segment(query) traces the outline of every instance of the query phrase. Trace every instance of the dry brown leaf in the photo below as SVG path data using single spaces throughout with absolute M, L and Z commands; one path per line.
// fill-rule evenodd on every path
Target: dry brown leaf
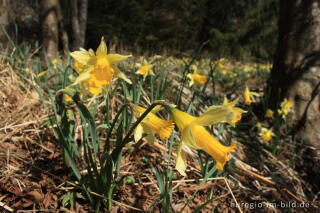
M 47 194 L 45 195 L 43 200 L 43 204 L 46 209 L 51 205 L 52 201 L 52 197 L 51 193 L 47 192 L 49 193 L 45 193 Z
M 43 198 L 43 196 L 38 190 L 34 190 L 32 191 L 27 193 L 27 195 L 31 195 L 37 202 L 42 202 Z

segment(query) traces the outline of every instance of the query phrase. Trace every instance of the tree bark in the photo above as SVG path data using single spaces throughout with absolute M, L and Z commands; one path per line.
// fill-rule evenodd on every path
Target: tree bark
M 79 42 L 80 46 L 78 47 L 84 47 L 86 34 L 87 17 L 88 5 L 88 0 L 80 0 L 79 14 L 78 14 L 80 26 L 80 40 Z
M 273 68 L 271 72 L 271 77 L 268 83 L 269 103 L 275 109 L 285 97 L 294 102 L 294 113 L 288 118 L 297 139 L 302 139 L 305 143 L 311 147 L 311 159 L 316 166 L 312 167 L 319 169 L 320 165 L 320 99 L 319 95 L 320 77 L 320 2 L 316 0 L 305 1 L 303 0 L 280 0 L 280 7 L 279 32 L 277 51 L 275 55 Z M 315 173 L 319 174 L 319 170 Z
M 72 50 L 76 50 L 80 48 L 80 47 L 84 47 L 86 30 L 87 19 L 88 1 L 89 0 L 70 0 L 72 24 L 72 35 L 73 39 L 72 46 Z
M 8 39 L 6 35 L 6 33 L 11 34 L 7 31 L 9 31 L 8 27 L 9 27 L 11 21 L 10 14 L 9 14 L 11 10 L 10 3 L 10 1 L 8 0 L 0 0 L 0 44 L 5 45 L 8 43 Z
M 59 3 L 57 8 L 58 22 L 58 26 L 60 34 L 60 36 L 63 48 L 63 52 L 65 56 L 69 54 L 69 37 L 64 27 L 63 15 L 62 14 L 61 6 Z
M 41 16 L 42 30 L 42 40 L 43 46 L 49 58 L 51 59 L 55 58 L 58 52 L 58 10 L 57 12 L 58 6 L 58 0 L 41 0 L 40 7 Z

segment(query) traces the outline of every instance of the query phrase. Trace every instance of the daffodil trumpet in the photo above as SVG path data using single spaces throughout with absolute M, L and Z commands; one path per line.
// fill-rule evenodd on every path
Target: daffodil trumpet
M 181 175 L 186 175 L 185 171 L 187 166 L 186 161 L 186 154 L 183 148 L 184 145 L 196 149 L 201 149 L 206 152 L 216 160 L 216 168 L 219 170 L 223 170 L 225 164 L 229 159 L 228 154 L 235 151 L 236 145 L 234 144 L 227 146 L 223 145 L 204 128 L 204 126 L 208 126 L 213 124 L 224 123 L 229 123 L 233 125 L 241 119 L 241 115 L 244 111 L 239 108 L 235 107 L 236 101 L 232 102 L 225 101 L 223 105 L 209 107 L 201 116 L 195 117 L 179 110 L 174 108 L 170 110 L 174 121 L 178 127 L 181 133 L 181 143 L 179 144 L 176 164 L 176 168 Z
M 202 75 L 200 71 L 199 71 L 195 65 L 193 65 L 192 68 L 195 71 L 192 73 L 187 74 L 187 76 L 190 80 L 189 86 L 192 87 L 190 86 L 196 85 L 194 86 L 199 85 L 204 85 L 207 81 L 208 77 L 206 75 Z
M 149 144 L 153 144 L 155 140 L 155 134 L 157 134 L 160 138 L 162 140 L 169 138 L 172 132 L 174 125 L 172 121 L 170 120 L 165 120 L 159 117 L 155 114 L 155 113 L 164 108 L 159 105 L 158 105 L 149 112 L 146 116 L 138 125 L 135 129 L 134 133 L 134 137 L 135 141 L 139 141 L 143 136 L 143 132 L 144 133 L 146 134 L 146 138 Z M 133 105 L 133 110 L 134 112 L 136 117 L 142 116 L 140 115 L 146 111 L 146 109 L 144 108 L 139 106 Z

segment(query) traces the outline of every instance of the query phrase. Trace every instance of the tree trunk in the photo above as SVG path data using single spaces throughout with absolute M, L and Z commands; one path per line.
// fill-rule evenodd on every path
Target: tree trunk
M 270 79 L 268 83 L 269 103 L 274 109 L 285 97 L 294 102 L 294 112 L 289 119 L 289 124 L 293 127 L 296 138 L 304 141 L 312 147 L 311 152 L 312 161 L 318 165 L 313 167 L 319 169 L 320 165 L 319 157 L 320 153 L 320 100 L 319 96 L 320 76 L 320 2 L 316 0 L 305 1 L 303 0 L 280 0 L 280 7 L 279 32 L 278 44 Z M 319 170 L 314 172 L 319 174 Z
M 88 0 L 70 0 L 72 24 L 72 35 L 73 39 L 72 46 L 72 50 L 77 50 L 81 47 L 84 47 L 85 39 L 86 28 L 87 18 Z
M 63 18 L 61 6 L 59 3 L 57 8 L 58 22 L 58 27 L 60 34 L 61 41 L 63 49 L 63 52 L 65 56 L 69 54 L 69 37 L 64 27 L 64 23 Z
M 57 12 L 58 6 L 58 0 L 41 0 L 40 9 L 41 13 L 42 33 L 42 40 L 43 46 L 49 58 L 51 59 L 55 58 L 58 52 L 58 10 Z
M 10 14 L 11 9 L 10 5 L 10 1 L 8 0 L 0 0 L 0 44 L 4 45 L 6 49 L 6 44 L 8 43 L 8 39 L 6 35 L 7 32 L 9 35 L 12 34 L 7 31 L 9 31 L 8 27 L 9 27 L 11 21 Z
M 87 18 L 88 4 L 88 0 L 80 0 L 79 14 L 78 14 L 80 26 L 80 36 L 79 47 L 84 47 L 85 41 L 86 32 Z

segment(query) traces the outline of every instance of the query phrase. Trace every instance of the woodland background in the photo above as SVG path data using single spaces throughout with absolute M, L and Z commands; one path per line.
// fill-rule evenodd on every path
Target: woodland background
M 199 0 L 163 0 L 159 1 L 137 0 L 122 0 L 118 1 L 112 0 L 81 0 L 77 1 L 37 0 L 27 0 L 11 1 L 1 0 L 3 4 L 0 21 L 12 37 L 14 35 L 19 42 L 42 41 L 50 38 L 44 36 L 45 21 L 49 22 L 52 30 L 59 35 L 54 35 L 59 50 L 66 48 L 73 50 L 81 47 L 96 46 L 102 35 L 116 47 L 141 55 L 148 55 L 166 53 L 172 55 L 187 51 L 193 51 L 203 44 L 208 56 L 213 57 L 233 57 L 238 59 L 270 61 L 275 50 L 277 38 L 277 24 L 279 8 L 278 2 L 274 0 L 243 0 L 239 1 Z M 2 31 L 0 35 L 3 44 L 7 39 Z M 50 10 L 50 5 L 59 10 Z

